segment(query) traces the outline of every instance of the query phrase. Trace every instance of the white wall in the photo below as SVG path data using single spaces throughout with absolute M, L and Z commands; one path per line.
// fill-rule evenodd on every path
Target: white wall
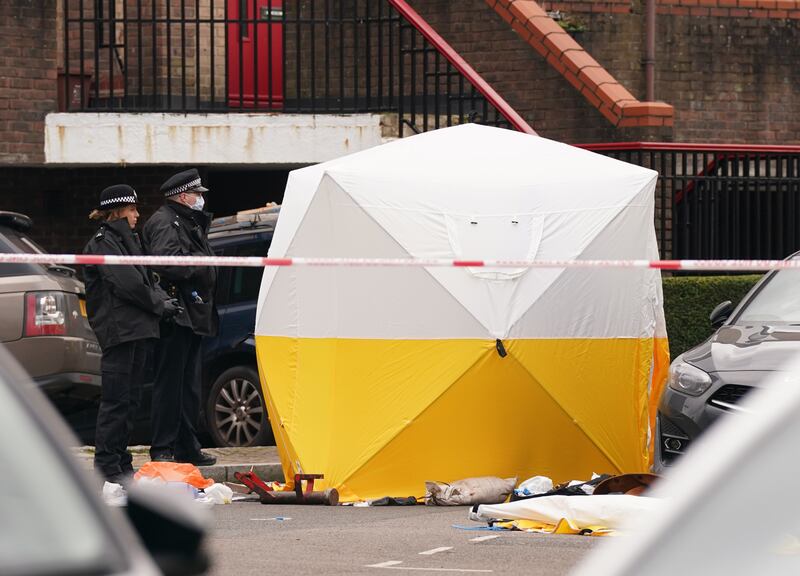
M 385 118 L 377 114 L 330 115 L 255 114 L 128 114 L 106 113 L 56 113 L 47 115 L 45 127 L 45 159 L 48 164 L 71 165 L 190 164 L 211 164 L 277 166 L 318 163 L 378 145 L 395 135 L 384 123 Z

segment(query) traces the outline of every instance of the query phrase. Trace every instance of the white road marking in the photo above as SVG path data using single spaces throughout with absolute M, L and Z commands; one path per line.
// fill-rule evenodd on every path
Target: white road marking
M 399 570 L 420 571 L 447 572 L 472 573 L 492 573 L 494 570 L 486 569 L 471 569 L 449 568 L 433 568 L 413 567 L 397 566 L 403 562 L 401 561 L 389 561 L 378 564 L 368 565 L 364 567 L 390 569 Z
M 481 542 L 493 539 L 498 538 L 501 536 L 499 535 L 488 535 L 486 536 L 478 537 L 470 539 L 471 542 Z
M 270 518 L 252 518 L 249 520 L 254 521 L 283 521 L 292 520 L 292 518 L 290 517 L 274 517 Z
M 441 552 L 454 549 L 452 548 L 454 547 L 440 547 L 421 552 L 418 553 L 421 555 L 432 555 Z

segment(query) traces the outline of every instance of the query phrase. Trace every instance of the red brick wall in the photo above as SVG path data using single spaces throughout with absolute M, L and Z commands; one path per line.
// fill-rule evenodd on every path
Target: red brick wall
M 482 0 L 412 0 L 412 4 L 542 135 L 574 143 L 636 139 L 671 139 L 682 141 L 769 143 L 800 143 L 800 66 L 800 21 L 788 2 L 759 0 L 660 0 L 657 41 L 656 98 L 676 106 L 674 130 L 648 131 L 616 130 L 597 110 L 532 49 Z M 0 9 L 0 164 L 34 165 L 43 163 L 43 117 L 57 108 L 57 0 L 3 0 Z M 604 2 L 541 2 L 548 9 L 558 9 L 584 23 L 586 30 L 576 36 L 579 43 L 637 98 L 644 99 L 644 74 L 642 65 L 644 0 L 608 0 Z M 690 10 L 703 8 L 709 12 L 694 16 Z M 777 17 L 781 10 L 787 10 L 787 18 Z
M 0 164 L 38 163 L 43 161 L 44 136 L 43 121 L 45 114 L 56 109 L 56 41 L 55 36 L 56 0 L 3 0 L 0 4 Z
M 541 135 L 569 142 L 618 141 L 633 139 L 670 139 L 688 141 L 776 144 L 800 144 L 800 66 L 800 20 L 662 14 L 658 16 L 656 79 L 656 98 L 676 107 L 673 131 L 618 131 L 530 47 L 525 44 L 484 0 L 465 0 L 457 4 L 443 0 L 411 0 L 414 6 L 526 119 Z M 584 25 L 586 30 L 576 35 L 576 40 L 628 90 L 641 100 L 645 97 L 643 58 L 644 31 L 643 0 L 615 0 L 604 2 L 540 2 L 547 9 L 557 8 Z M 741 6 L 744 0 L 673 0 L 670 5 L 659 0 L 661 8 L 682 8 L 711 2 Z M 591 11 L 599 3 L 607 6 L 604 12 Z
M 796 0 L 657 0 L 657 11 L 665 14 L 746 18 L 800 19 L 800 3 Z M 644 0 L 601 0 L 597 1 L 579 0 L 561 0 L 559 1 L 540 1 L 539 4 L 545 9 L 581 13 L 633 13 L 637 5 L 642 4 Z
M 411 4 L 499 93 L 513 107 L 543 136 L 569 142 L 591 142 L 653 138 L 669 138 L 670 128 L 649 129 L 646 133 L 638 129 L 617 129 L 568 82 L 536 52 L 520 39 L 507 23 L 490 8 L 484 0 L 464 0 L 456 4 L 445 0 L 412 0 Z M 615 21 L 614 41 L 626 46 L 626 54 L 615 54 L 614 60 L 597 58 L 613 75 L 616 69 L 639 65 L 631 60 L 629 52 L 639 51 L 643 40 L 639 29 L 633 21 Z M 622 83 L 637 96 L 643 97 L 644 76 L 633 85 Z

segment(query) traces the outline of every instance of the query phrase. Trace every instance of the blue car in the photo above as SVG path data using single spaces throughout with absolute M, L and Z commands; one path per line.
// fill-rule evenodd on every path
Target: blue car
M 256 361 L 255 342 L 253 333 L 257 303 L 263 268 L 243 267 L 220 267 L 216 297 L 220 319 L 220 328 L 217 337 L 205 339 L 203 350 L 203 392 L 204 424 L 212 443 L 217 446 L 251 446 L 273 443 L 273 437 L 262 395 Z M 266 256 L 271 242 L 279 210 L 278 205 L 214 220 L 209 233 L 209 241 L 217 254 L 224 256 Z

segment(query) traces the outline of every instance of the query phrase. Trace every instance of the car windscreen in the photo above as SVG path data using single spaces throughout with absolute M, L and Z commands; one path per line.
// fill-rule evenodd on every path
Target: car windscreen
M 108 533 L 108 528 L 75 479 L 74 473 L 64 462 L 55 447 L 28 412 L 28 408 L 8 385 L 0 379 L 0 439 L 0 493 L 0 575 L 105 574 L 124 570 L 124 555 Z
M 785 269 L 773 274 L 764 283 L 742 310 L 733 323 L 738 324 L 800 324 L 800 293 L 797 288 L 800 284 L 800 270 Z

